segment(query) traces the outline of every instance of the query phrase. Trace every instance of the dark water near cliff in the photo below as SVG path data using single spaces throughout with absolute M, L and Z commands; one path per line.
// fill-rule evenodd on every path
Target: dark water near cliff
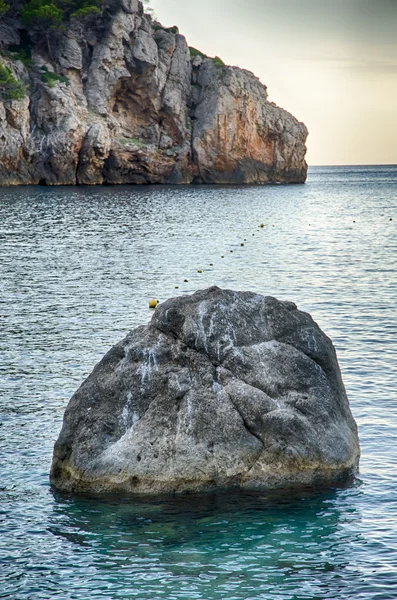
M 222 599 L 235 600 L 364 599 L 391 600 L 397 597 L 397 323 L 396 231 L 397 219 L 397 167 L 313 168 L 306 186 L 237 187 L 41 188 L 0 189 L 0 413 L 0 598 L 25 599 Z M 360 477 L 351 487 L 298 494 L 226 494 L 151 500 L 71 498 L 52 493 L 48 483 L 51 454 L 68 398 L 106 350 L 133 326 L 150 318 L 146 300 L 190 292 L 213 284 L 238 289 L 248 289 L 296 301 L 301 309 L 309 310 L 336 345 L 353 413 L 359 424 L 362 452 Z

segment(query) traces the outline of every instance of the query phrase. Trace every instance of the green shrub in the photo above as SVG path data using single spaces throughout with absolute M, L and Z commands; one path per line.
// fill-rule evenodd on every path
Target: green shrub
M 27 0 L 24 7 L 21 12 L 21 18 L 24 25 L 38 29 L 58 29 L 63 28 L 65 22 L 72 18 L 80 18 L 84 19 L 93 17 L 101 14 L 101 10 L 102 0 Z
M 12 55 L 12 59 L 21 61 L 27 67 L 31 62 L 31 45 L 24 43 L 17 45 L 12 45 L 8 46 L 7 50 Z
M 15 77 L 9 67 L 0 64 L 0 94 L 3 100 L 19 100 L 23 99 L 26 95 L 26 90 L 24 85 L 19 81 Z
M 102 13 L 101 9 L 97 6 L 93 5 L 88 5 L 78 9 L 78 10 L 70 14 L 72 18 L 90 19 L 94 17 L 98 16 Z
M 42 66 L 41 69 L 42 72 L 41 77 L 41 81 L 47 85 L 52 89 L 58 82 L 66 84 L 67 86 L 71 85 L 69 79 L 66 77 L 50 71 L 48 69 L 46 66 Z
M 61 28 L 64 15 L 62 10 L 55 5 L 54 0 L 29 0 L 21 12 L 21 18 L 23 25 L 30 27 L 36 28 L 46 34 L 49 29 L 54 29 Z
M 218 68 L 225 66 L 225 64 L 221 58 L 217 56 L 212 59 L 212 61 L 213 65 Z
M 189 47 L 190 55 L 191 58 L 193 58 L 197 56 L 199 56 L 203 58 L 208 58 L 208 56 L 203 53 L 195 48 L 193 47 Z
M 177 26 L 172 26 L 174 27 L 165 28 L 165 32 L 166 31 L 175 35 L 179 33 L 179 30 Z

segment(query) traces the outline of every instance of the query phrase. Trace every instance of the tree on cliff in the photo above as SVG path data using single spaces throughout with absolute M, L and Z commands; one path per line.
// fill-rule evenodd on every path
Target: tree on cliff
M 63 23 L 71 17 L 83 17 L 92 14 L 100 14 L 101 10 L 102 0 L 26 0 L 25 5 L 21 12 L 22 22 L 28 27 L 38 27 L 42 30 L 45 28 L 61 28 Z M 1 3 L 6 0 L 0 0 L 0 12 L 1 10 Z
M 80 1 L 68 2 L 69 6 L 73 4 L 72 9 L 69 13 L 69 18 L 80 30 L 80 34 L 83 38 L 84 31 L 95 19 L 97 17 L 102 14 L 102 8 L 101 10 L 102 0 L 78 0 Z
M 97 15 L 101 13 L 101 5 L 103 4 L 103 0 L 54 0 L 57 6 L 62 9 L 65 18 L 67 19 L 71 17 L 85 17 L 93 15 Z
M 72 18 L 80 20 L 84 23 L 93 17 L 101 13 L 102 0 L 26 0 L 21 12 L 21 19 L 22 23 L 30 33 L 37 37 L 45 40 L 48 53 L 52 58 L 52 51 L 51 47 L 53 39 L 58 31 L 62 31 L 65 27 L 65 23 Z
M 61 9 L 56 6 L 53 0 L 30 0 L 22 10 L 21 15 L 22 24 L 34 35 L 45 40 L 49 55 L 52 58 L 51 41 L 54 31 L 61 29 L 63 22 L 63 13 Z

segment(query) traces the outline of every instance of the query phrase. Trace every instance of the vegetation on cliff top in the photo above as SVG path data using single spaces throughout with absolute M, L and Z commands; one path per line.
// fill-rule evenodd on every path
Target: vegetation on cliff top
M 101 6 L 104 0 L 23 0 L 17 14 L 21 19 L 22 24 L 28 27 L 40 27 L 44 29 L 60 29 L 72 18 L 84 18 L 88 16 L 94 16 L 101 13 Z M 0 0 L 0 18 L 8 13 L 15 3 L 10 0 Z
M 17 19 L 16 24 L 22 35 L 27 35 L 29 41 L 27 46 L 31 46 L 32 42 L 40 47 L 45 48 L 51 59 L 53 54 L 52 50 L 57 42 L 58 34 L 62 32 L 73 23 L 85 27 L 94 19 L 102 14 L 102 8 L 103 0 L 21 0 L 17 3 L 10 0 L 0 0 L 0 19 Z M 30 57 L 24 56 L 24 60 Z
M 215 67 L 219 68 L 225 66 L 225 64 L 223 60 L 220 57 L 216 56 L 212 59 L 212 61 Z
M 193 47 L 189 47 L 190 54 L 191 58 L 193 58 L 197 56 L 199 56 L 202 58 L 208 58 L 208 56 L 199 50 Z
M 189 47 L 190 55 L 191 58 L 196 58 L 194 57 L 199 56 L 204 59 L 209 58 L 211 59 L 213 64 L 216 68 L 220 68 L 226 65 L 225 64 L 224 62 L 220 57 L 216 56 L 213 58 L 207 57 L 209 56 L 205 54 L 199 50 L 193 47 Z
M 37 26 L 49 28 L 60 28 L 71 18 L 85 17 L 91 15 L 96 15 L 101 13 L 102 0 L 26 0 L 21 11 L 21 20 L 26 25 Z

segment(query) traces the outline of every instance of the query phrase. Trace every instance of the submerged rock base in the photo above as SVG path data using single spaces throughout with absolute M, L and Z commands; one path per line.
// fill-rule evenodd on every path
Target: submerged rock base
M 72 398 L 65 413 L 63 428 L 54 449 L 51 479 L 53 486 L 68 491 L 112 492 L 123 491 L 144 494 L 210 490 L 223 487 L 260 489 L 284 486 L 328 483 L 357 469 L 360 450 L 356 425 L 350 411 L 333 344 L 309 315 L 298 310 L 295 304 L 247 292 L 237 292 L 213 287 L 188 296 L 170 299 L 156 309 L 150 324 L 136 328 L 108 352 Z

